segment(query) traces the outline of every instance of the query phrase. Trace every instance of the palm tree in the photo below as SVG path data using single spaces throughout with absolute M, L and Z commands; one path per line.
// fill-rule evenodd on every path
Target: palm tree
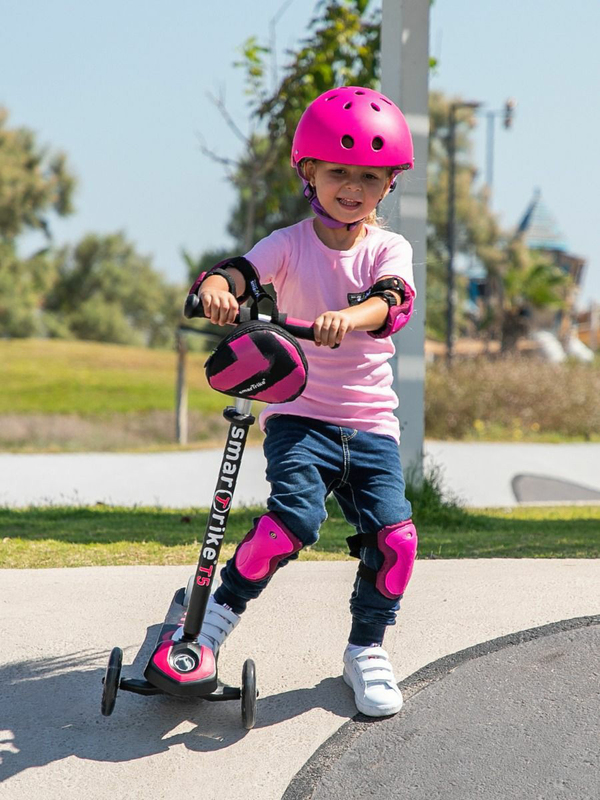
M 502 270 L 502 296 L 500 302 L 501 330 L 501 348 L 504 353 L 513 351 L 519 338 L 527 334 L 530 327 L 529 320 L 534 309 L 561 309 L 566 307 L 567 294 L 571 284 L 571 278 L 547 257 L 538 251 L 527 248 L 525 244 L 517 239 L 508 245 L 506 251 L 506 260 Z

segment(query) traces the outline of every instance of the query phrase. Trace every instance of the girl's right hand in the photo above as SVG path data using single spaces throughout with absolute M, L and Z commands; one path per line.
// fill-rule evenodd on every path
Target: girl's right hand
M 206 287 L 199 294 L 199 298 L 202 304 L 205 317 L 213 323 L 221 326 L 233 323 L 239 310 L 239 305 L 237 300 L 228 290 Z

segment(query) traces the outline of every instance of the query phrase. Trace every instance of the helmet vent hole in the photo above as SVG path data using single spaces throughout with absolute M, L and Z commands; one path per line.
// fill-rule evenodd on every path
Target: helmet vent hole
M 381 107 L 374 103 L 371 103 L 371 107 L 376 111 L 378 112 L 382 109 L 379 108 Z
M 351 149 L 354 145 L 354 140 L 351 136 L 347 135 L 344 135 L 341 140 L 341 143 L 343 147 L 347 149 Z
M 347 110 L 351 108 L 352 106 L 352 102 L 348 102 L 342 107 Z
M 354 94 L 359 95 L 364 95 L 365 93 L 365 92 L 361 90 L 358 90 L 354 92 L 356 93 Z
M 372 143 L 372 148 L 377 151 L 381 150 L 382 149 L 384 145 L 384 141 L 381 137 L 377 136 L 373 138 Z
M 385 102 L 389 105 L 393 105 L 391 101 L 384 97 L 381 97 L 380 99 Z
M 328 102 L 336 98 L 338 96 L 336 95 L 332 95 L 326 98 L 325 97 L 325 102 Z

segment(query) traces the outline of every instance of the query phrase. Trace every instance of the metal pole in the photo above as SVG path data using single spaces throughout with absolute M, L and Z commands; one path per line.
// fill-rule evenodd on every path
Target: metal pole
M 600 304 L 593 301 L 590 307 L 590 334 L 589 345 L 591 350 L 596 353 L 598 349 L 599 332 L 600 324 Z
M 489 204 L 491 208 L 494 164 L 494 155 L 495 120 L 496 113 L 491 111 L 486 114 L 487 120 L 487 137 L 486 160 L 486 184 L 488 188 L 489 196 Z
M 188 401 L 186 379 L 186 364 L 187 344 L 185 336 L 182 332 L 177 332 L 176 343 L 178 357 L 177 368 L 176 401 L 176 436 L 177 442 L 181 445 L 186 445 L 188 441 Z
M 404 469 L 413 485 L 422 483 L 423 471 L 425 363 L 425 335 L 427 176 L 429 121 L 428 98 L 429 58 L 429 0 L 383 0 L 381 36 L 382 91 L 400 107 L 405 115 L 412 133 L 415 151 L 415 169 L 402 175 L 399 181 L 399 189 L 383 201 L 383 207 L 389 229 L 405 236 L 412 246 L 415 282 L 417 296 L 414 313 L 409 324 L 396 338 L 397 356 L 393 362 L 395 389 L 401 402 L 397 412 L 402 433 L 400 448 Z
M 447 271 L 447 307 L 446 354 L 447 364 L 451 364 L 453 356 L 455 337 L 454 331 L 455 293 L 455 274 L 454 265 L 455 243 L 455 220 L 456 210 L 455 206 L 456 178 L 456 127 L 457 123 L 456 116 L 457 109 L 464 108 L 476 109 L 480 106 L 480 102 L 466 102 L 458 101 L 450 104 L 447 141 L 448 159 L 448 204 L 447 237 L 448 258 Z
M 454 342 L 454 295 L 455 291 L 454 270 L 455 228 L 455 146 L 456 120 L 456 104 L 450 104 L 447 146 L 448 152 L 448 208 L 447 231 L 448 262 L 447 267 L 447 313 L 446 336 L 446 359 L 448 364 L 452 362 Z

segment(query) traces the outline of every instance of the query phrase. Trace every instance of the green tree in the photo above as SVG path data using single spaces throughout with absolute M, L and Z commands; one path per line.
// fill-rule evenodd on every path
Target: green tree
M 76 338 L 126 344 L 163 346 L 172 342 L 174 330 L 181 316 L 181 290 L 177 287 L 169 286 L 152 267 L 150 258 L 139 254 L 121 232 L 105 236 L 90 234 L 76 245 L 62 248 L 56 256 L 57 279 L 45 302 L 45 312 L 54 323 L 48 324 L 48 331 L 59 330 L 68 331 Z
M 448 129 L 451 103 L 461 99 L 448 97 L 440 92 L 431 92 L 429 102 L 430 126 L 428 170 L 427 306 L 427 335 L 436 339 L 445 339 L 446 324 L 448 247 L 447 242 L 449 170 L 448 155 Z M 473 158 L 472 131 L 476 123 L 474 109 L 460 108 L 457 113 L 455 148 L 455 246 L 456 252 L 476 257 L 485 267 L 493 289 L 501 282 L 501 266 L 505 260 L 503 252 L 503 235 L 496 218 L 490 209 L 486 189 L 476 191 L 474 187 L 477 171 Z M 456 286 L 459 299 L 466 297 L 466 282 L 459 279 Z M 458 332 L 464 331 L 465 322 L 458 303 L 457 326 Z M 490 319 L 486 319 L 486 325 L 498 316 L 495 310 Z
M 37 335 L 65 338 L 78 338 L 121 343 L 163 346 L 172 343 L 175 328 L 181 317 L 181 293 L 180 288 L 168 285 L 152 267 L 150 258 L 139 255 L 122 233 L 105 236 L 90 234 L 77 244 L 55 250 L 51 245 L 51 215 L 64 216 L 73 212 L 72 199 L 75 181 L 67 166 L 66 156 L 40 145 L 34 132 L 25 127 L 9 128 L 7 110 L 0 108 L 0 335 L 18 337 Z M 40 231 L 46 238 L 49 244 L 28 258 L 18 257 L 18 238 L 30 231 Z
M 528 333 L 528 320 L 532 310 L 541 309 L 562 309 L 566 307 L 567 293 L 571 285 L 571 278 L 547 257 L 540 253 L 530 249 L 519 239 L 513 239 L 504 251 L 505 260 L 502 266 L 502 282 L 500 338 L 502 351 L 506 353 L 515 349 L 518 339 Z
M 245 150 L 238 160 L 219 159 L 228 172 L 228 178 L 238 190 L 238 200 L 228 227 L 238 252 L 247 250 L 258 240 L 277 228 L 295 223 L 309 214 L 309 208 L 300 191 L 299 179 L 290 166 L 290 156 L 293 133 L 303 111 L 309 103 L 324 91 L 336 85 L 353 84 L 376 87 L 379 81 L 380 29 L 380 10 L 376 7 L 371 10 L 369 0 L 322 0 L 317 5 L 306 36 L 297 50 L 288 52 L 290 60 L 277 87 L 273 90 L 269 85 L 271 50 L 258 43 L 255 37 L 248 38 L 242 49 L 242 60 L 237 64 L 245 70 L 247 91 L 251 99 L 250 104 L 252 131 L 246 138 L 219 104 L 228 123 L 244 141 Z M 203 148 L 208 155 L 217 158 L 208 148 Z
M 24 259 L 18 257 L 14 242 L 0 239 L 0 335 L 18 338 L 44 334 L 44 323 L 41 305 L 44 294 L 52 284 L 55 274 L 52 261 L 45 251 Z
M 190 286 L 202 272 L 207 271 L 214 266 L 232 255 L 228 249 L 222 248 L 205 251 L 198 256 L 193 256 L 189 251 L 182 249 L 181 254 L 187 268 L 188 279 Z
M 44 294 L 49 289 L 56 274 L 50 252 L 46 247 L 28 258 L 20 258 L 17 251 L 17 238 L 28 231 L 41 231 L 47 239 L 51 239 L 50 220 L 51 215 L 65 216 L 72 213 L 72 197 L 75 181 L 68 168 L 65 155 L 59 152 L 54 153 L 39 144 L 34 132 L 24 127 L 12 128 L 8 126 L 8 111 L 0 106 L 0 336 L 23 337 L 42 334 L 44 327 L 41 305 Z
M 51 152 L 37 141 L 35 133 L 25 127 L 11 128 L 7 127 L 8 111 L 0 106 L 0 237 L 5 241 L 13 241 L 22 233 L 28 230 L 41 230 L 50 238 L 49 213 L 53 212 L 60 216 L 65 216 L 73 212 L 72 199 L 75 181 L 67 166 L 66 157 L 62 152 Z

